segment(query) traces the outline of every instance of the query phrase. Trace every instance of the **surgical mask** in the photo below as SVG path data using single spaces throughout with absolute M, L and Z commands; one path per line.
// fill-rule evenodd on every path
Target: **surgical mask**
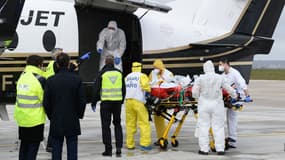
M 224 72 L 224 66 L 219 66 L 218 70 L 221 72 Z
M 114 31 L 116 30 L 112 29 L 107 30 L 110 32 L 108 33 L 114 34 L 116 32 Z
M 154 68 L 153 73 L 158 74 L 159 74 L 160 70 L 159 69 L 155 69 Z

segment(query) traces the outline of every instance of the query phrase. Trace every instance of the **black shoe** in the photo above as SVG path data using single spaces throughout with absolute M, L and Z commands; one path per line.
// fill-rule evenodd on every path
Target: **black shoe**
M 198 154 L 203 155 L 208 155 L 208 152 L 205 152 L 200 150 L 199 149 Z
M 225 155 L 225 152 L 223 151 L 219 151 L 218 150 L 217 155 Z
M 155 146 L 160 146 L 160 145 L 159 141 L 157 141 L 152 144 Z
M 101 154 L 104 156 L 112 156 L 112 152 L 108 151 L 105 151 Z
M 236 148 L 238 147 L 228 144 L 228 146 L 226 147 L 231 148 Z
M 116 155 L 117 157 L 121 157 L 121 148 L 118 148 L 116 151 Z
M 226 141 L 225 146 L 225 150 L 227 150 L 231 148 L 238 148 L 232 144 L 237 142 L 236 141 L 236 140 L 233 139 L 228 137 L 228 138 L 225 139 L 225 143 Z
M 51 154 L 52 150 L 52 147 L 46 147 L 46 152 L 50 152 Z

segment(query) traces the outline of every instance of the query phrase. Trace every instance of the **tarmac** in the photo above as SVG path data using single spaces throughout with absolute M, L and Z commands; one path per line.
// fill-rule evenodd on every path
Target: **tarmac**
M 99 105 L 96 112 L 92 112 L 90 104 L 87 106 L 84 119 L 81 122 L 82 135 L 79 136 L 78 157 L 79 160 L 92 160 L 125 159 L 130 160 L 134 159 L 139 160 L 171 160 L 176 159 L 183 160 L 187 160 L 191 159 L 196 160 L 209 160 L 213 159 L 224 160 L 230 159 L 235 160 L 285 160 L 285 109 L 284 105 L 285 99 L 285 81 L 277 81 L 251 80 L 249 86 L 249 92 L 254 101 L 245 105 L 243 110 L 238 113 L 239 124 L 238 135 L 238 148 L 228 150 L 225 156 L 217 156 L 216 153 L 210 153 L 208 156 L 198 155 L 198 139 L 194 137 L 196 121 L 191 112 L 187 117 L 185 122 L 177 139 L 179 142 L 179 147 L 173 147 L 169 143 L 166 151 L 161 150 L 159 147 L 154 146 L 152 150 L 147 152 L 139 150 L 139 129 L 136 136 L 136 150 L 129 150 L 123 148 L 122 153 L 122 157 L 115 157 L 115 154 L 111 157 L 103 157 L 101 154 L 104 150 L 101 137 L 101 127 L 99 109 Z M 17 126 L 13 118 L 14 105 L 7 106 L 10 121 L 0 121 L 0 160 L 14 160 L 18 159 Z M 51 160 L 51 154 L 44 151 L 45 140 L 41 145 L 37 158 L 39 160 Z M 123 106 L 122 115 L 122 121 L 123 131 L 125 135 L 125 111 Z M 156 140 L 154 124 L 152 122 L 152 141 Z M 66 159 L 66 148 L 64 145 L 63 159 Z M 177 125 L 173 125 L 170 132 L 170 137 Z M 47 135 L 48 129 L 48 120 L 45 131 L 45 135 Z M 115 149 L 113 149 L 113 153 L 115 153 Z

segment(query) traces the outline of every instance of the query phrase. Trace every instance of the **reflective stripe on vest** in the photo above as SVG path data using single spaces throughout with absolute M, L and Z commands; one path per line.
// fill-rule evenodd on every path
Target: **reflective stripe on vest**
M 102 76 L 102 83 L 101 96 L 101 100 L 104 101 L 118 101 L 122 100 L 122 74 L 118 71 L 106 71 Z
M 17 98 L 22 99 L 33 100 L 37 100 L 40 98 L 38 96 L 34 96 L 22 95 L 17 95 Z
M 42 104 L 41 103 L 35 104 L 27 104 L 19 103 L 17 100 L 17 103 L 18 107 L 23 108 L 38 108 L 42 107 Z

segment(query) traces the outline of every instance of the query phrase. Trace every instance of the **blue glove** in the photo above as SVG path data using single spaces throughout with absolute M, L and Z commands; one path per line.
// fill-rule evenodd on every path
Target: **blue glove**
M 145 92 L 145 97 L 150 97 L 150 92 Z
M 103 52 L 103 49 L 100 48 L 96 51 L 100 54 L 104 53 Z
M 252 100 L 250 96 L 249 95 L 245 97 L 244 101 L 247 102 L 251 102 Z
M 96 105 L 97 104 L 91 106 L 93 112 L 96 112 Z
M 237 102 L 238 101 L 234 98 L 231 98 L 230 103 L 233 104 Z
M 85 60 L 90 58 L 90 53 L 92 52 L 88 52 L 84 54 L 80 57 L 80 60 Z
M 116 65 L 120 64 L 121 60 L 119 57 L 115 57 L 114 60 L 114 62 Z

